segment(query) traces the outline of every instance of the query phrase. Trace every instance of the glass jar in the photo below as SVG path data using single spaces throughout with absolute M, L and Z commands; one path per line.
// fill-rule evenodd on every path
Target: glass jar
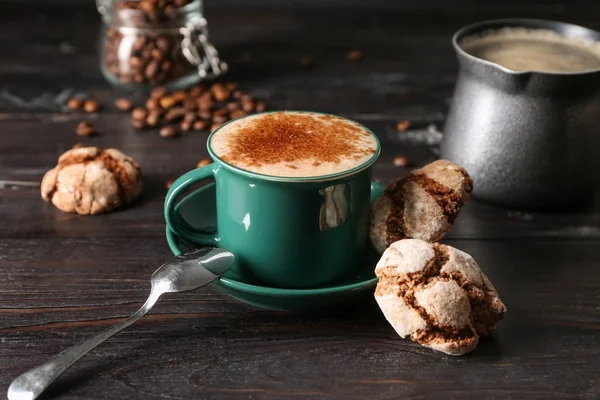
M 202 4 L 201 0 L 168 0 L 158 1 L 146 0 L 134 1 L 112 0 L 97 0 L 98 9 L 103 17 L 104 26 L 101 38 L 101 70 L 106 79 L 115 86 L 127 89 L 147 89 L 157 86 L 164 86 L 170 89 L 177 89 L 192 85 L 204 79 L 222 75 L 227 69 L 227 65 L 221 61 L 215 48 L 208 40 L 207 23 L 203 16 Z

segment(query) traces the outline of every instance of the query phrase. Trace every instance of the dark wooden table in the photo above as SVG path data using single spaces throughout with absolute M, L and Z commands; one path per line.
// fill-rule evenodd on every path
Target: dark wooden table
M 600 202 L 590 199 L 590 204 L 560 213 L 532 213 L 501 209 L 474 201 L 466 206 L 446 242 L 473 255 L 496 286 L 510 311 L 491 339 L 484 340 L 471 355 L 458 358 L 442 355 L 400 338 L 385 321 L 374 302 L 329 313 L 303 315 L 265 311 L 246 306 L 211 288 L 165 298 L 148 317 L 97 349 L 57 381 L 45 398 L 78 399 L 361 399 L 600 398 Z M 41 200 L 38 187 L 0 187 L 0 393 L 14 377 L 58 352 L 106 328 L 135 311 L 148 294 L 148 276 L 170 253 L 165 241 L 162 211 L 166 181 L 186 172 L 205 156 L 206 134 L 197 133 L 166 142 L 154 132 L 136 132 L 131 126 L 129 117 L 108 107 L 92 119 L 102 134 L 92 138 L 75 137 L 74 128 L 82 116 L 63 112 L 52 102 L 66 91 L 88 93 L 109 106 L 117 95 L 100 77 L 97 58 L 98 18 L 91 2 L 83 6 L 50 9 L 4 8 L 0 13 L 0 180 L 38 182 L 61 153 L 77 142 L 122 149 L 141 164 L 146 179 L 142 199 L 130 208 L 103 216 L 85 217 L 64 214 Z M 363 8 L 304 10 L 207 8 L 215 42 L 231 66 L 231 78 L 276 109 L 302 109 L 336 113 L 361 121 L 380 136 L 384 151 L 373 173 L 382 183 L 408 172 L 391 164 L 395 155 L 405 154 L 418 166 L 435 158 L 435 147 L 409 141 L 394 131 L 397 120 L 409 119 L 414 129 L 442 128 L 456 73 L 456 62 L 449 42 L 451 34 L 462 25 L 479 20 L 516 15 L 566 20 L 599 29 L 598 8 L 540 7 L 536 8 L 433 11 L 367 10 Z M 352 49 L 363 49 L 366 58 L 356 65 L 346 62 L 345 53 Z M 314 70 L 301 70 L 298 59 L 308 53 L 317 60 Z

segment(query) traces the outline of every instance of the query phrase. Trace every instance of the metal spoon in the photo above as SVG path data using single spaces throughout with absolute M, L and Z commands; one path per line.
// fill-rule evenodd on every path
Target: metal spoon
M 126 320 L 91 338 L 62 352 L 46 363 L 24 373 L 14 380 L 9 387 L 7 395 L 9 400 L 34 400 L 58 377 L 82 357 L 97 346 L 143 317 L 155 304 L 162 294 L 188 291 L 200 288 L 219 278 L 223 273 L 227 271 L 234 261 L 234 255 L 226 250 L 211 248 L 205 248 L 178 256 L 173 260 L 164 264 L 154 272 L 151 278 L 151 293 L 143 306 Z

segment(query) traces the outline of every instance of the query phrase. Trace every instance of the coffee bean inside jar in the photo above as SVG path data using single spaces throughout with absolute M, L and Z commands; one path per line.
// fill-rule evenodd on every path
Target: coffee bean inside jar
M 217 52 L 208 40 L 206 21 L 202 15 L 202 5 L 200 0 L 114 0 L 105 7 L 99 8 L 104 17 L 105 29 L 103 40 L 102 70 L 106 78 L 112 83 L 122 87 L 140 88 L 160 85 L 175 88 L 189 86 L 206 77 L 218 76 L 225 72 L 227 66 L 219 60 Z

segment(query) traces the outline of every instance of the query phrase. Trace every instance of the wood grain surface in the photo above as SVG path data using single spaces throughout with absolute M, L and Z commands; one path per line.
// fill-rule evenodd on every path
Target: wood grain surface
M 57 381 L 44 399 L 503 399 L 600 399 L 600 202 L 596 196 L 585 204 L 556 213 L 536 213 L 502 209 L 475 201 L 467 205 L 446 242 L 473 255 L 496 286 L 509 311 L 491 339 L 483 340 L 473 354 L 458 358 L 442 355 L 400 338 L 386 322 L 374 302 L 326 313 L 297 314 L 265 311 L 246 306 L 211 288 L 165 298 L 149 316 L 98 348 Z M 92 3 L 66 8 L 28 8 L 15 6 L 0 13 L 0 180 L 38 182 L 61 153 L 77 142 L 120 149 L 138 160 L 145 174 L 143 197 L 131 207 L 107 215 L 88 217 L 64 214 L 41 200 L 37 187 L 0 187 L 0 393 L 14 377 L 60 351 L 96 333 L 135 311 L 147 296 L 149 275 L 170 253 L 164 237 L 162 210 L 166 182 L 193 168 L 205 156 L 206 133 L 187 134 L 176 140 L 162 140 L 155 131 L 135 132 L 127 114 L 118 113 L 111 103 L 118 94 L 103 81 L 98 69 L 97 50 L 100 22 Z M 449 36 L 462 25 L 484 19 L 513 16 L 509 11 L 471 11 L 465 8 L 434 12 L 370 9 L 340 9 L 208 8 L 207 13 L 214 40 L 232 69 L 229 77 L 276 109 L 299 109 L 331 112 L 359 120 L 380 136 L 384 151 L 374 170 L 375 179 L 384 183 L 409 171 L 392 165 L 395 155 L 406 154 L 416 167 L 436 158 L 436 149 L 394 131 L 397 120 L 408 119 L 416 130 L 442 129 L 457 70 Z M 90 118 L 101 134 L 91 138 L 78 138 L 73 131 L 83 115 L 63 111 L 59 103 L 73 93 L 86 93 L 103 103 L 104 111 Z M 519 16 L 565 20 L 600 29 L 596 8 L 556 7 L 523 9 Z M 366 58 L 355 65 L 344 60 L 350 49 L 362 49 Z M 317 63 L 312 70 L 300 69 L 299 58 L 310 54 Z

